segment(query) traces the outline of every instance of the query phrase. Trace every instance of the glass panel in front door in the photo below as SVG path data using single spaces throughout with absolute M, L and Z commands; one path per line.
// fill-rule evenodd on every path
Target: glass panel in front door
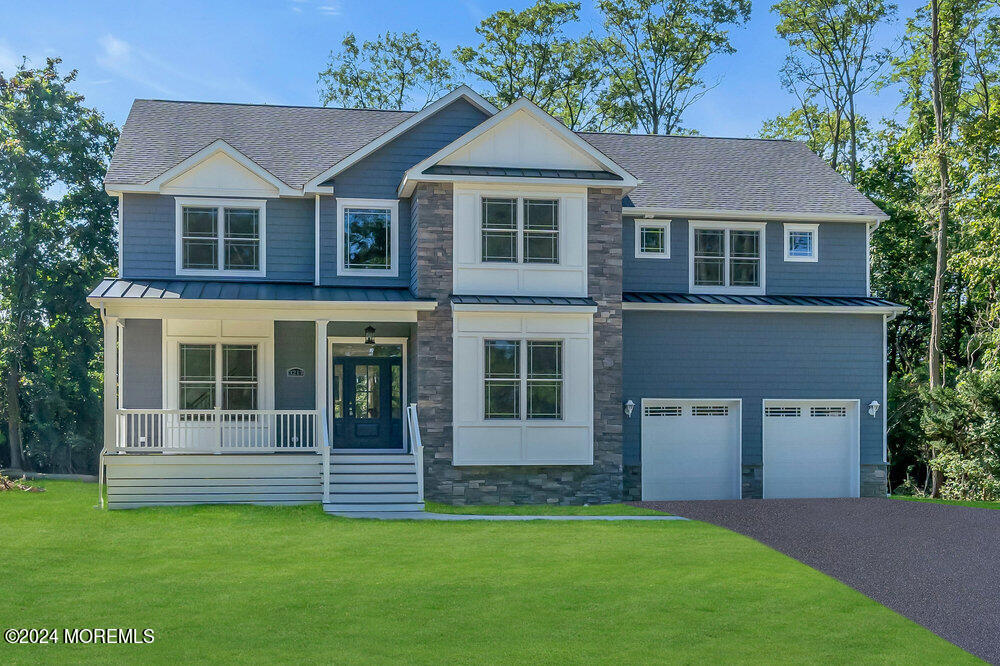
M 356 365 L 355 370 L 355 419 L 378 419 L 380 403 L 379 388 L 379 365 Z

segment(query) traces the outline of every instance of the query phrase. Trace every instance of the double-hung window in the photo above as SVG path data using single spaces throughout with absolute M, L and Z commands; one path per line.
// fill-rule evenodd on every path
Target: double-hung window
M 487 339 L 484 343 L 484 416 L 487 420 L 500 419 L 516 420 L 529 419 L 561 419 L 563 414 L 563 379 L 562 340 L 509 340 Z
M 691 223 L 691 291 L 698 293 L 737 293 L 764 294 L 764 224 L 750 223 L 718 225 L 705 223 Z
M 265 203 L 261 201 L 237 200 L 205 200 L 177 199 L 177 248 L 176 269 L 179 274 L 264 276 L 264 251 Z
M 559 264 L 559 200 L 546 198 L 490 196 L 481 198 L 481 261 L 485 263 L 526 263 Z
M 259 363 L 258 346 L 254 344 L 195 344 L 181 343 L 179 347 L 180 366 L 179 370 L 178 405 L 181 410 L 257 410 L 259 402 Z
M 399 275 L 398 256 L 398 200 L 338 199 L 338 218 L 337 271 L 339 275 L 354 275 L 394 277 Z

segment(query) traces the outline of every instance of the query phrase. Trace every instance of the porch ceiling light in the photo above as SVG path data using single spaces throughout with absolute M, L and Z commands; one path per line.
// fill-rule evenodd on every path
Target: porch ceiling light
M 375 345 L 375 333 L 376 329 L 370 325 L 364 329 L 365 339 L 365 344 L 370 345 Z

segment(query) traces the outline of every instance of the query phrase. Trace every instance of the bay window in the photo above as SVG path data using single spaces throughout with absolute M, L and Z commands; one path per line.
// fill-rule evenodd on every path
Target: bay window
M 739 293 L 764 294 L 764 225 L 755 223 L 731 223 L 725 224 L 691 223 L 691 244 L 690 288 L 693 293 Z
M 264 276 L 264 219 L 265 205 L 264 201 L 187 199 L 177 198 L 177 235 L 176 268 L 178 274 Z

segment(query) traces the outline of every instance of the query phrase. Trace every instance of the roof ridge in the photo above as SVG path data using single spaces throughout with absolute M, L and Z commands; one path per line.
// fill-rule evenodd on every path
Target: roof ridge
M 718 140 L 741 141 L 781 142 L 799 144 L 804 143 L 796 139 L 766 138 L 760 137 L 733 137 L 717 136 L 695 135 L 639 133 L 617 132 L 601 132 L 579 131 L 575 133 L 581 135 L 614 136 L 652 137 L 663 138 L 692 139 L 707 139 Z
M 224 106 L 236 106 L 307 109 L 324 110 L 359 111 L 386 113 L 402 113 L 414 115 L 420 111 L 385 109 L 374 109 L 355 107 L 345 107 L 302 105 L 293 105 L 243 102 L 229 102 L 186 100 L 176 100 L 152 98 L 135 98 L 133 102 L 152 102 L 178 104 L 190 104 Z

